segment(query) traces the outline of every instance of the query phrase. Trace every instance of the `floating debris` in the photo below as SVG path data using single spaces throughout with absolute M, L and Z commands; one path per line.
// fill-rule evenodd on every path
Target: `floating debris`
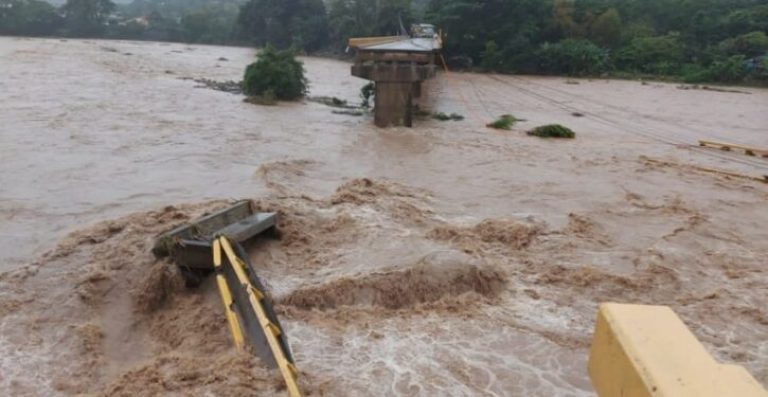
M 181 77 L 178 79 L 185 80 L 191 80 L 199 84 L 199 85 L 194 88 L 208 88 L 216 90 L 230 93 L 235 94 L 242 94 L 243 92 L 242 86 L 241 82 L 231 81 L 233 80 L 223 81 L 218 81 L 210 79 L 202 78 Z
M 364 111 L 360 110 L 344 109 L 346 110 L 333 110 L 332 113 L 335 114 L 345 115 L 356 116 L 362 116 L 366 113 Z
M 751 94 L 751 92 L 722 88 L 706 86 L 706 85 L 701 86 L 699 85 L 689 85 L 681 84 L 676 87 L 677 89 L 684 90 L 701 90 L 717 92 L 747 94 Z
M 338 108 L 349 109 L 356 109 L 359 107 L 355 106 L 349 105 L 347 101 L 336 97 L 322 96 L 308 96 L 305 100 L 312 102 L 323 104 L 327 106 Z

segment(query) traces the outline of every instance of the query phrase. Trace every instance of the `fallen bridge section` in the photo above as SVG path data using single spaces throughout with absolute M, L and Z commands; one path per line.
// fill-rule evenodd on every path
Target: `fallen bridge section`
M 408 36 L 390 36 L 388 37 L 356 38 L 350 39 L 349 46 L 357 51 L 355 62 L 351 71 L 352 75 L 375 82 L 375 124 L 380 127 L 396 125 L 412 126 L 414 99 L 421 97 L 421 86 L 424 81 L 434 76 L 436 71 L 435 60 L 443 45 L 439 37 L 431 38 L 412 38 Z
M 284 379 L 290 397 L 300 397 L 301 395 L 296 379 L 298 375 L 287 340 L 273 308 L 271 300 L 248 260 L 248 256 L 239 244 L 230 242 L 226 237 L 222 236 L 213 240 L 213 261 L 216 273 L 217 284 L 225 309 L 226 316 L 236 347 L 242 347 L 246 338 L 254 352 L 268 365 L 278 367 Z
M 284 379 L 288 393 L 292 397 L 301 396 L 296 379 L 298 375 L 287 339 L 274 310 L 272 300 L 256 272 L 242 244 L 261 235 L 275 234 L 277 214 L 256 212 L 250 200 L 241 200 L 229 206 L 163 233 L 156 240 L 152 251 L 157 258 L 168 257 L 178 266 L 185 278 L 188 286 L 198 286 L 203 277 L 215 273 L 217 287 L 225 309 L 225 316 L 231 332 L 234 344 L 239 348 L 248 349 L 261 359 L 269 367 L 279 369 Z

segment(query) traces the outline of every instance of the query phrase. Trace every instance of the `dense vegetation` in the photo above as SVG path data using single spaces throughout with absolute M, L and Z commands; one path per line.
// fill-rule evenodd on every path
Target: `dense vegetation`
M 246 69 L 243 82 L 243 90 L 247 95 L 286 100 L 293 100 L 306 95 L 308 82 L 304 74 L 303 64 L 295 58 L 295 53 L 293 49 L 277 50 L 269 44 L 259 53 L 257 61 L 249 65 Z
M 765 82 L 768 78 L 765 55 L 768 51 L 768 3 L 764 0 L 561 0 L 548 1 L 528 0 L 510 1 L 432 0 L 427 10 L 428 18 L 447 32 L 446 47 L 449 53 L 486 70 L 502 72 L 596 75 L 617 72 L 681 77 L 689 81 L 709 81 L 738 82 L 746 79 Z
M 60 9 L 39 0 L 0 0 L 0 34 L 27 35 L 59 35 L 259 45 L 271 44 L 280 49 L 291 47 L 309 52 L 318 51 L 341 53 L 348 37 L 396 34 L 412 22 L 423 21 L 434 23 L 446 33 L 445 52 L 450 64 L 495 72 L 582 75 L 644 75 L 667 76 L 688 81 L 742 82 L 768 84 L 768 2 L 764 0 L 135 0 L 129 4 L 116 6 L 109 0 L 68 0 Z

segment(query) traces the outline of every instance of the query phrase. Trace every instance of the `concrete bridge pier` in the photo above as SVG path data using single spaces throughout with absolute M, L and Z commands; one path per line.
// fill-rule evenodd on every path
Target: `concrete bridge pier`
M 386 127 L 395 125 L 412 126 L 413 114 L 413 99 L 421 96 L 421 83 L 425 80 L 434 76 L 436 68 L 434 64 L 422 64 L 414 62 L 366 62 L 354 64 L 352 68 L 352 75 L 373 81 L 376 85 L 375 98 L 375 124 L 380 127 Z
M 380 127 L 386 127 L 392 125 L 401 125 L 411 127 L 413 116 L 413 83 L 380 81 L 376 83 L 374 123 Z
M 414 82 L 412 86 L 412 93 L 414 98 L 421 98 L 421 92 L 422 82 Z

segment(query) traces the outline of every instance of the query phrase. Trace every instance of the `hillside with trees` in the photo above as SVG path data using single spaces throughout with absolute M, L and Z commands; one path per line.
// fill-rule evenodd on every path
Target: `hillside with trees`
M 446 52 L 454 56 L 464 56 L 483 69 L 496 72 L 583 75 L 600 75 L 606 73 L 644 74 L 679 77 L 689 81 L 709 81 L 736 82 L 748 79 L 758 81 L 767 79 L 765 57 L 768 50 L 768 4 L 762 0 L 577 0 L 538 1 L 534 0 L 503 1 L 431 0 L 427 10 L 427 19 L 447 31 Z
M 412 22 L 431 22 L 445 32 L 445 54 L 451 66 L 503 73 L 558 74 L 581 76 L 655 76 L 695 82 L 768 84 L 768 3 L 764 0 L 375 0 L 138 0 L 117 6 L 109 0 L 69 0 L 59 8 L 38 0 L 0 0 L 0 35 L 97 37 L 263 46 L 270 44 L 279 49 L 292 47 L 301 51 L 342 54 L 349 37 L 394 34 Z

